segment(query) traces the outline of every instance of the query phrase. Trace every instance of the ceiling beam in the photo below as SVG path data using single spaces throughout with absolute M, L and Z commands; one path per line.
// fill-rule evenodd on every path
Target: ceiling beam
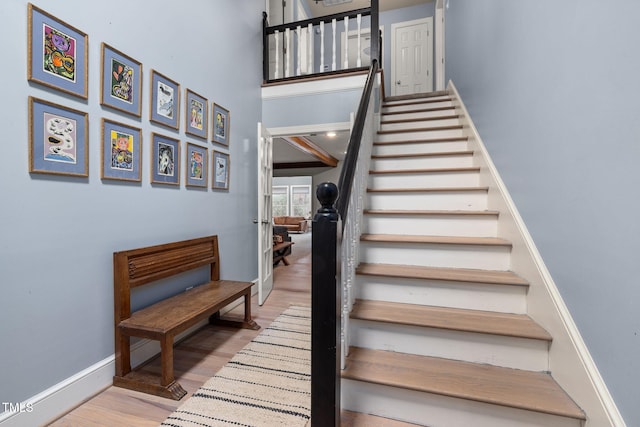
M 291 137 L 283 137 L 282 139 L 297 149 L 308 154 L 322 162 L 324 166 L 336 167 L 339 161 L 322 148 L 305 137 L 293 136 Z

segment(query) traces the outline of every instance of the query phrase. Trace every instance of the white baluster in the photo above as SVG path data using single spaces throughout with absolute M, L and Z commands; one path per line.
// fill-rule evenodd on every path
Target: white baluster
M 285 70 L 284 77 L 286 78 L 290 77 L 290 51 L 291 53 L 290 46 L 290 30 L 288 27 L 285 31 L 285 45 L 284 47 L 285 51 L 284 55 L 285 65 Z
M 297 59 L 296 76 L 300 76 L 301 74 L 301 62 L 302 56 L 301 51 L 302 53 L 301 32 L 301 27 L 299 24 L 296 29 L 297 41 L 298 41 L 297 46 Z
M 308 35 L 307 40 L 308 44 L 307 51 L 307 72 L 310 74 L 314 73 L 313 72 L 313 49 L 314 45 L 313 38 L 313 26 L 310 22 L 308 25 Z
M 336 71 L 336 18 L 332 19 L 332 32 L 333 36 L 332 45 L 332 71 Z
M 357 67 L 361 67 L 362 66 L 361 53 L 362 49 L 361 48 L 361 21 L 362 17 L 360 13 L 357 16 Z
M 325 55 L 324 38 L 324 21 L 320 21 L 320 40 L 321 44 L 320 51 L 320 65 L 319 72 L 324 72 Z
M 274 34 L 275 38 L 275 64 L 274 79 L 276 79 L 280 78 L 279 73 L 280 52 L 279 51 L 279 35 L 280 35 L 278 30 L 276 30 Z
M 349 18 L 347 15 L 344 19 L 345 37 L 345 42 L 344 49 L 345 47 L 344 58 L 344 65 L 343 69 L 348 69 L 349 67 L 348 51 L 349 39 L 348 35 L 349 27 Z

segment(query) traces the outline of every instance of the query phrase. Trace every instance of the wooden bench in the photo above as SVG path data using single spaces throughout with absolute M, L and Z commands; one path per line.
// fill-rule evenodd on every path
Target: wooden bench
M 251 316 L 251 282 L 219 280 L 220 263 L 217 236 L 200 238 L 113 253 L 114 275 L 115 362 L 114 385 L 173 399 L 180 400 L 187 392 L 174 380 L 173 357 L 174 337 L 207 317 L 211 324 L 253 329 L 260 329 Z M 131 308 L 131 289 L 190 270 L 210 266 L 210 281 L 132 313 Z M 160 341 L 162 373 L 158 376 L 131 370 L 130 340 L 131 336 Z M 244 297 L 244 321 L 225 320 L 220 318 L 220 310 L 240 297 Z
M 278 264 L 281 259 L 283 261 L 284 265 L 288 266 L 290 264 L 286 258 L 287 248 L 291 247 L 294 242 L 288 241 L 284 241 L 273 245 L 273 263 L 274 265 Z

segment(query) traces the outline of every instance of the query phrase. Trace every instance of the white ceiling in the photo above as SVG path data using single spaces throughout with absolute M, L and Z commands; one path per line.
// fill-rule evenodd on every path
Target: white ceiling
M 351 2 L 340 5 L 330 6 L 324 6 L 321 0 L 316 1 L 314 0 L 306 0 L 312 13 L 312 17 L 316 17 L 328 15 L 363 8 L 368 8 L 371 4 L 370 0 L 352 0 Z M 379 5 L 380 11 L 384 11 L 408 7 L 432 2 L 434 0 L 379 0 Z

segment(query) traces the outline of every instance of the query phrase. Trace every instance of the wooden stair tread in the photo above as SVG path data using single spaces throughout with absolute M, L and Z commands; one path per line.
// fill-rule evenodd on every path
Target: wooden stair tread
M 404 188 L 378 189 L 368 188 L 366 192 L 373 193 L 422 193 L 445 192 L 488 192 L 489 187 L 439 187 L 435 188 Z
M 382 116 L 389 115 L 389 116 L 394 115 L 406 114 L 425 113 L 443 111 L 451 110 L 455 110 L 456 107 L 452 106 L 443 107 L 419 108 L 410 110 L 398 111 L 382 112 L 381 114 Z
M 357 299 L 349 316 L 354 319 L 397 324 L 487 334 L 547 341 L 552 341 L 551 335 L 543 328 L 526 315 L 444 307 L 429 306 L 382 301 L 366 300 Z
M 420 99 L 420 98 L 413 100 L 409 100 L 405 102 L 392 100 L 392 101 L 387 100 L 383 105 L 383 108 L 403 107 L 404 106 L 412 105 L 431 104 L 441 102 L 448 102 L 452 101 L 452 97 L 439 97 L 436 99 L 430 99 L 424 98 Z
M 383 210 L 365 209 L 362 214 L 375 215 L 385 215 L 408 216 L 499 216 L 499 211 L 487 210 Z
M 435 138 L 427 139 L 411 140 L 397 141 L 375 142 L 372 144 L 375 146 L 393 145 L 396 144 L 400 145 L 409 144 L 416 144 L 433 143 L 456 142 L 468 141 L 468 137 L 457 137 Z
M 424 132 L 440 131 L 453 130 L 459 130 L 463 129 L 463 125 L 451 125 L 449 126 L 436 126 L 424 128 L 417 128 L 415 129 L 411 128 L 407 129 L 385 130 L 380 130 L 376 132 L 379 134 L 386 134 L 401 133 Z
M 406 100 L 425 99 L 436 97 L 440 97 L 449 95 L 449 92 L 446 90 L 439 90 L 441 91 L 436 91 L 416 93 L 410 94 L 389 96 L 385 97 L 384 101 L 385 103 L 392 102 L 402 101 Z
M 480 283 L 507 285 L 514 285 L 529 286 L 528 281 L 510 271 L 487 270 L 417 266 L 411 265 L 379 264 L 361 263 L 356 270 L 356 274 L 365 275 L 415 279 L 435 280 L 461 282 Z
M 458 119 L 461 117 L 458 115 L 448 115 L 444 116 L 427 117 L 419 118 L 406 119 L 388 120 L 383 120 L 379 123 L 382 125 L 391 124 L 415 123 L 414 122 L 445 120 Z
M 586 420 L 585 414 L 552 378 L 549 374 L 429 357 L 351 347 L 346 369 L 341 372 L 343 378 L 380 384 L 510 407 L 566 417 L 581 420 Z
M 447 168 L 441 168 L 419 169 L 409 169 L 387 170 L 370 170 L 369 173 L 374 175 L 397 174 L 416 174 L 439 173 L 475 173 L 480 171 L 480 167 L 451 167 Z
M 479 245 L 486 246 L 512 246 L 511 242 L 503 239 L 490 237 L 470 237 L 448 236 L 397 235 L 393 234 L 361 234 L 361 241 L 369 242 L 388 243 L 414 243 L 437 244 Z
M 461 156 L 468 156 L 473 155 L 474 152 L 471 150 L 466 150 L 462 151 L 435 152 L 425 153 L 398 154 L 374 155 L 371 156 L 372 159 L 398 159 L 411 158 L 434 157 L 438 157 Z

